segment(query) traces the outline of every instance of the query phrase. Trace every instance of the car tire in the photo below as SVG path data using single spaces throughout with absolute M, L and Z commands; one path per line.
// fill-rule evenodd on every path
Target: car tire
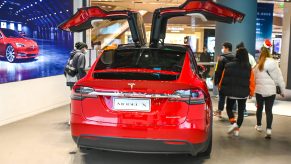
M 210 128 L 210 132 L 209 136 L 207 140 L 207 146 L 206 150 L 202 152 L 197 155 L 199 157 L 210 157 L 212 150 L 212 138 L 213 134 L 212 136 L 213 132 L 213 113 L 211 109 L 210 116 L 211 123 Z
M 88 153 L 88 151 L 93 150 L 91 148 L 83 147 L 79 147 L 79 151 L 82 153 Z
M 13 63 L 15 61 L 16 57 L 15 58 L 15 53 L 14 49 L 12 45 L 7 45 L 5 52 L 5 56 L 7 61 L 11 63 Z
M 212 149 L 212 135 L 208 137 L 210 137 L 210 139 L 207 144 L 208 144 L 207 149 L 205 151 L 198 154 L 198 157 L 210 157 Z

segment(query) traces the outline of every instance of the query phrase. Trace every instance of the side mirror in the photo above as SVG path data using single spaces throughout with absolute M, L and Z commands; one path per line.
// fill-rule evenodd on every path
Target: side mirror
M 202 65 L 198 65 L 198 72 L 201 77 L 204 77 L 202 75 L 207 71 L 206 67 Z

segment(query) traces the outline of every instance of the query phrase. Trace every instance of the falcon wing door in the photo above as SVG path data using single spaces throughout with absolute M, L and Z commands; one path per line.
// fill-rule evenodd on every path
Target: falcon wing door
M 79 9 L 72 17 L 61 24 L 59 26 L 60 29 L 72 32 L 79 32 L 92 28 L 93 28 L 93 23 L 107 20 L 112 21 L 117 20 L 121 20 L 123 19 L 128 21 L 130 31 L 131 31 L 133 41 L 134 41 L 137 46 L 142 46 L 146 44 L 146 35 L 144 26 L 143 19 L 140 13 L 136 11 L 127 10 L 109 11 L 104 10 L 97 6 L 93 6 L 95 7 L 91 7 L 83 8 Z
M 232 9 L 215 3 L 210 0 L 187 0 L 186 2 L 178 7 L 173 7 L 156 9 L 153 16 L 152 25 L 151 31 L 150 46 L 154 47 L 158 46 L 159 42 L 163 43 L 165 38 L 167 26 L 167 20 L 173 17 L 184 16 L 188 15 L 189 16 L 197 16 L 201 18 L 203 21 L 211 20 L 209 21 L 217 21 L 227 23 L 231 23 L 242 22 L 244 18 L 245 14 L 242 13 Z

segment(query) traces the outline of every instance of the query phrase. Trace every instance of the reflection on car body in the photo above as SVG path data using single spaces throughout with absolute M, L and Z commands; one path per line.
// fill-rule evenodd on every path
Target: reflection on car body
M 120 11 L 106 11 L 98 7 L 82 8 L 70 19 L 59 26 L 63 30 L 77 32 L 92 28 L 91 21 L 95 19 L 102 20 L 115 20 L 124 19 L 128 21 L 134 44 L 120 45 L 117 49 L 104 51 L 95 62 L 86 77 L 77 82 L 72 90 L 71 117 L 71 135 L 80 148 L 85 147 L 115 151 L 132 152 L 163 153 L 186 153 L 194 155 L 210 155 L 212 146 L 212 106 L 210 96 L 205 81 L 201 78 L 195 56 L 188 45 L 164 44 L 168 19 L 176 16 L 197 15 L 208 20 L 214 20 L 229 23 L 239 22 L 243 20 L 244 14 L 209 1 L 189 0 L 178 7 L 162 8 L 154 11 L 150 42 L 146 44 L 145 32 L 142 18 L 138 12 L 128 10 Z

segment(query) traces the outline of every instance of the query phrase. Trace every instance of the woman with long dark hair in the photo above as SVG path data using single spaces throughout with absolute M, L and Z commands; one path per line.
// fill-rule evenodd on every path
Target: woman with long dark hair
M 281 96 L 284 97 L 285 87 L 285 83 L 280 69 L 277 62 L 271 56 L 269 48 L 272 45 L 265 44 L 261 49 L 261 53 L 259 58 L 258 63 L 254 70 L 255 74 L 256 88 L 256 92 L 257 110 L 256 114 L 257 120 L 256 130 L 260 132 L 263 130 L 261 121 L 262 119 L 262 112 L 265 104 L 266 122 L 267 120 L 266 133 L 266 139 L 270 139 L 271 137 L 272 126 L 273 118 L 272 109 L 276 95 L 277 91 L 278 88 L 280 91 Z
M 234 133 L 235 137 L 239 135 L 239 130 L 243 122 L 244 116 L 244 112 L 246 105 L 247 98 L 254 95 L 255 86 L 254 77 L 254 73 L 251 66 L 249 62 L 248 51 L 244 48 L 239 48 L 236 53 L 236 58 L 231 62 L 226 65 L 224 70 L 222 79 L 221 79 L 219 87 L 221 92 L 227 97 L 227 103 L 226 108 L 230 123 L 232 124 L 228 131 L 229 135 L 230 134 Z M 238 117 L 236 121 L 232 108 L 237 100 L 238 106 Z

